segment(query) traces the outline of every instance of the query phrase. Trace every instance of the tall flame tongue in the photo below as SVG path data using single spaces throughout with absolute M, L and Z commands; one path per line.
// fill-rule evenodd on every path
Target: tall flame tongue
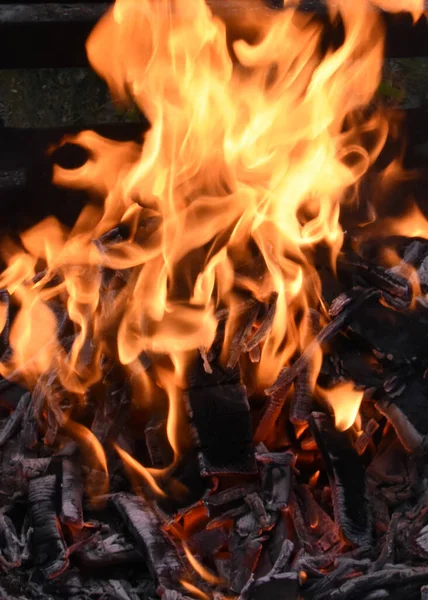
M 181 389 L 185 384 L 186 370 L 198 349 L 211 347 L 217 331 L 219 310 L 227 316 L 222 359 L 229 362 L 231 341 L 238 330 L 243 306 L 277 299 L 270 328 L 262 330 L 252 348 L 255 362 L 251 383 L 258 392 L 272 384 L 281 368 L 310 342 L 307 308 L 319 303 L 319 283 L 311 259 L 316 244 L 329 246 L 333 264 L 344 237 L 339 222 L 340 207 L 382 148 L 387 128 L 378 119 L 344 118 L 370 103 L 377 87 L 382 63 L 383 35 L 378 14 L 366 1 L 335 0 L 330 8 L 331 18 L 342 17 L 345 41 L 338 49 L 322 50 L 322 26 L 295 8 L 272 12 L 256 2 L 240 2 L 239 23 L 224 1 L 211 9 L 201 0 L 118 0 L 94 30 L 88 42 L 88 55 L 96 71 L 106 80 L 115 99 L 126 105 L 133 101 L 152 123 L 143 145 L 113 142 L 86 130 L 71 140 L 88 150 L 89 158 L 83 166 L 72 171 L 56 167 L 53 180 L 60 185 L 84 188 L 104 200 L 103 209 L 95 203 L 85 208 L 71 232 L 50 217 L 22 236 L 22 246 L 3 243 L 3 256 L 9 266 L 0 277 L 0 287 L 7 289 L 20 309 L 11 331 L 12 354 L 1 368 L 3 376 L 23 380 L 29 386 L 43 385 L 50 395 L 51 373 L 64 389 L 79 399 L 102 376 L 101 357 L 118 358 L 131 375 L 135 399 L 152 409 L 162 387 L 169 401 L 167 433 L 176 461 L 186 443 L 181 429 Z M 143 351 L 153 358 L 153 378 L 143 371 L 140 360 Z M 155 470 L 142 468 L 143 476 L 160 495 Z M 69 330 L 69 348 L 59 341 L 59 331 Z M 65 411 L 56 397 L 55 411 Z M 253 335 L 258 325 L 255 313 Z

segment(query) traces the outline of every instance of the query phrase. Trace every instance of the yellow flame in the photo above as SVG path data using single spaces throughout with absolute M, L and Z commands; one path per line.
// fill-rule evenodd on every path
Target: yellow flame
M 182 542 L 183 549 L 189 562 L 195 571 L 197 573 L 206 581 L 214 585 L 220 584 L 223 581 L 217 576 L 216 576 L 203 566 L 193 555 L 187 545 L 186 542 Z
M 347 382 L 322 391 L 322 394 L 333 410 L 335 418 L 335 423 L 338 430 L 343 431 L 348 429 L 354 424 L 357 419 L 360 406 L 364 393 L 361 391 L 355 390 L 354 386 L 351 382 Z
M 117 444 L 113 444 L 114 448 L 118 453 L 122 460 L 133 472 L 137 473 L 147 482 L 150 487 L 157 495 L 162 497 L 166 497 L 165 492 L 160 488 L 155 479 L 151 471 L 153 471 L 145 467 L 135 459 L 127 452 L 121 448 Z

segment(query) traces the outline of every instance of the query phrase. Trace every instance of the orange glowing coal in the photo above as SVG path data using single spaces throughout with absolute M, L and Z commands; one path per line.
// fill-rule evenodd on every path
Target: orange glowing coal
M 8 290 L 19 310 L 11 331 L 12 355 L 1 366 L 1 375 L 34 387 L 42 375 L 52 374 L 72 400 L 84 402 L 87 389 L 102 378 L 102 357 L 118 359 L 130 376 L 134 402 L 150 412 L 163 392 L 169 406 L 167 433 L 176 463 L 188 441 L 183 423 L 182 393 L 188 367 L 199 349 L 209 349 L 216 335 L 219 312 L 227 316 L 223 357 L 226 363 L 242 310 L 253 299 L 264 302 L 277 298 L 271 326 L 251 348 L 253 390 L 261 391 L 273 383 L 281 368 L 306 347 L 313 336 L 305 318 L 309 307 L 320 305 L 320 284 L 312 260 L 314 247 L 322 244 L 329 249 L 333 266 L 344 238 L 339 222 L 341 204 L 355 195 L 360 180 L 381 151 L 388 130 L 384 120 L 359 111 L 371 103 L 380 81 L 384 36 L 379 14 L 368 0 L 334 0 L 329 7 L 332 20 L 340 15 L 344 28 L 343 45 L 324 50 L 322 24 L 293 6 L 281 11 L 268 10 L 261 2 L 240 0 L 238 13 L 224 0 L 117 0 L 89 37 L 86 50 L 93 68 L 107 83 L 115 100 L 125 106 L 136 105 L 152 124 L 141 143 L 113 142 L 87 130 L 68 140 L 88 150 L 88 162 L 73 171 L 55 167 L 54 182 L 59 185 L 87 189 L 94 201 L 84 209 L 71 231 L 50 217 L 21 236 L 21 245 L 5 241 L 0 248 L 7 267 L 0 277 L 0 287 Z M 355 419 L 361 397 L 349 389 L 342 389 L 336 400 L 329 394 L 339 428 L 348 428 Z M 117 445 L 121 458 L 161 496 L 159 471 L 142 467 Z M 65 349 L 58 336 L 65 321 L 57 306 L 66 307 L 67 325 L 75 333 L 71 347 Z M 92 446 L 104 471 L 105 459 L 87 433 L 73 425 L 73 432 Z M 153 360 L 150 375 L 141 368 L 139 358 L 143 353 Z M 127 229 L 125 237 L 111 235 L 117 226 Z M 368 131 L 371 135 L 370 150 L 362 144 Z M 256 335 L 256 323 L 248 335 Z

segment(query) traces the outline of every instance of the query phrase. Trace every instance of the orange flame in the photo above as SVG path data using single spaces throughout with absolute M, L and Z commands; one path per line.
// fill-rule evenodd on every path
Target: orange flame
M 7 267 L 0 277 L 0 288 L 7 290 L 20 309 L 10 331 L 11 358 L 0 366 L 2 376 L 22 380 L 32 389 L 44 375 L 52 373 L 70 396 L 83 399 L 89 387 L 102 379 L 102 356 L 118 360 L 130 375 L 136 404 L 151 411 L 158 396 L 167 417 L 167 433 L 175 465 L 190 442 L 183 416 L 183 399 L 187 370 L 201 347 L 209 351 L 218 332 L 219 314 L 225 318 L 222 360 L 227 364 L 245 305 L 253 308 L 251 327 L 264 333 L 252 348 L 252 389 L 261 390 L 272 384 L 281 369 L 310 342 L 308 308 L 320 305 L 320 283 L 311 255 L 318 244 L 328 247 L 333 268 L 344 237 L 339 221 L 341 204 L 357 196 L 358 183 L 380 153 L 387 134 L 387 124 L 378 114 L 366 116 L 363 109 L 372 102 L 381 76 L 384 34 L 379 15 L 368 0 L 328 2 L 331 18 L 341 15 L 345 39 L 340 47 L 324 49 L 322 25 L 294 6 L 282 11 L 268 10 L 259 0 L 239 2 L 240 15 L 228 10 L 229 3 L 199 0 L 117 0 L 90 35 L 86 51 L 95 70 L 106 81 L 116 102 L 136 106 L 152 123 L 142 142 L 114 142 L 87 130 L 62 141 L 80 145 L 89 154 L 86 163 L 77 169 L 54 168 L 54 183 L 87 190 L 95 201 L 84 209 L 70 231 L 51 217 L 21 235 L 21 246 L 6 242 L 0 248 Z M 362 395 L 344 386 L 326 392 L 339 428 L 346 429 L 355 421 Z M 65 426 L 89 451 L 107 479 L 107 461 L 101 444 L 88 429 L 71 420 Z M 159 473 L 142 465 L 118 446 L 114 446 L 125 464 L 144 479 L 158 496 L 165 495 L 155 478 Z M 72 331 L 71 349 L 63 343 L 56 305 L 66 310 L 67 329 Z M 266 306 L 273 297 L 277 300 L 264 330 L 257 303 Z M 213 576 L 184 548 L 193 568 L 210 583 Z M 311 384 L 315 384 L 321 362 L 320 349 L 311 368 Z M 142 352 L 153 360 L 149 376 L 140 366 Z M 206 599 L 207 595 L 185 580 L 181 584 L 194 595 Z M 415 19 L 420 6 L 416 1 L 410 5 Z M 118 227 L 127 232 L 123 235 L 112 235 Z M 301 452 L 300 460 L 314 458 Z M 248 351 L 245 338 L 241 352 Z
M 347 430 L 355 423 L 363 396 L 363 392 L 355 390 L 354 386 L 351 382 L 347 382 L 320 392 L 324 398 L 334 411 L 336 428 L 342 431 Z
M 122 449 L 116 444 L 113 444 L 115 449 L 118 453 L 124 463 L 130 468 L 132 472 L 138 473 L 147 483 L 155 494 L 162 497 L 166 496 L 165 492 L 160 488 L 155 479 L 153 475 L 153 469 L 149 469 L 145 467 L 131 456 L 129 453 Z
M 195 571 L 197 573 L 206 581 L 212 584 L 216 585 L 222 583 L 221 578 L 217 577 L 202 565 L 193 555 L 185 542 L 182 542 L 183 548 L 187 558 L 189 562 Z
M 186 581 L 182 579 L 178 581 L 180 582 L 180 583 L 185 589 L 196 597 L 201 599 L 202 600 L 210 600 L 210 598 L 207 594 L 191 583 Z

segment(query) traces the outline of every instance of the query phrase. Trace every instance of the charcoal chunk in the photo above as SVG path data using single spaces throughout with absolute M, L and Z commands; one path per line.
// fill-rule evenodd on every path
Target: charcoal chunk
M 309 420 L 310 427 L 320 449 L 326 464 L 333 495 L 333 503 L 336 522 L 346 539 L 355 544 L 363 546 L 372 542 L 372 522 L 369 499 L 367 495 L 365 473 L 359 456 L 353 446 L 347 433 L 336 430 L 333 419 L 328 415 L 314 411 Z
M 255 474 L 257 470 L 252 443 L 252 421 L 245 387 L 239 383 L 229 385 L 218 385 L 214 387 L 190 388 L 187 393 L 187 400 L 189 412 L 199 449 L 200 470 L 202 475 L 210 475 L 222 473 Z
M 57 517 L 55 507 L 56 479 L 55 475 L 49 475 L 41 478 L 31 480 L 29 486 L 29 501 L 31 520 L 34 531 L 32 538 L 32 543 L 34 547 L 34 552 L 35 562 L 41 569 L 47 578 L 52 579 L 58 575 L 68 567 L 68 558 L 64 540 L 62 534 Z

